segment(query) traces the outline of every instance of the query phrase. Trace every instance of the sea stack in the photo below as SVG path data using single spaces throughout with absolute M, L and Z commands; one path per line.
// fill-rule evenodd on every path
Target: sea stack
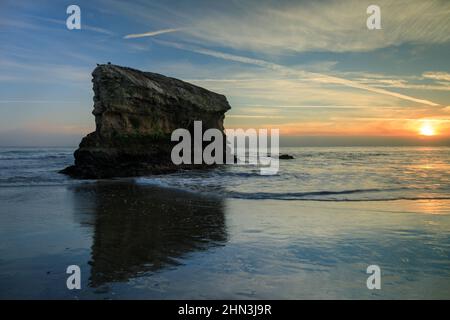
M 218 94 L 180 80 L 154 73 L 141 71 L 111 64 L 104 64 L 96 67 L 93 73 L 94 106 L 93 115 L 95 116 L 96 130 L 84 137 L 74 155 L 76 163 L 60 172 L 78 178 L 91 179 L 134 176 L 157 173 L 172 172 L 187 166 L 175 166 L 171 160 L 172 146 L 178 142 L 171 142 L 171 134 L 175 129 L 184 128 L 193 131 L 194 121 L 202 121 L 203 131 L 214 128 L 224 131 L 223 123 L 226 111 L 231 108 L 224 95 Z

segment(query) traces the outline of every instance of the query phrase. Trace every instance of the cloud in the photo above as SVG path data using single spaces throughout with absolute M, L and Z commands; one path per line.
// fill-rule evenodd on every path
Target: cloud
M 10 81 L 29 82 L 53 82 L 68 81 L 68 83 L 72 83 L 89 84 L 91 77 L 91 70 L 87 67 L 79 67 L 66 64 L 53 64 L 49 63 L 43 64 L 36 64 L 29 62 L 22 62 L 17 60 L 3 59 L 0 64 L 0 71 L 6 76 L 11 73 L 11 77 Z
M 445 81 L 450 81 L 450 74 L 445 72 L 426 72 L 421 75 L 425 78 L 436 80 Z
M 57 100 L 21 100 L 17 99 L 15 100 L 0 100 L 0 104 L 11 104 L 15 103 L 22 104 L 24 103 L 29 104 L 76 104 L 80 103 L 77 101 Z
M 169 33 L 177 32 L 183 29 L 181 28 L 171 28 L 167 29 L 164 29 L 153 31 L 137 34 L 131 34 L 124 36 L 124 39 L 140 38 L 145 37 L 151 37 L 162 34 Z
M 228 118 L 246 118 L 244 119 L 253 118 L 261 118 L 266 119 L 269 117 L 266 115 L 257 115 L 239 114 L 231 114 L 226 116 Z M 270 118 L 272 119 L 276 118 L 280 119 L 281 118 L 285 118 L 282 116 L 277 116 L 271 115 Z
M 184 39 L 193 43 L 211 45 L 271 54 L 312 51 L 345 52 L 363 52 L 407 43 L 424 44 L 437 44 L 450 42 L 450 2 L 437 0 L 378 0 L 376 4 L 380 6 L 382 30 L 368 30 L 366 26 L 368 3 L 360 0 L 300 1 L 291 1 L 249 0 L 244 2 L 213 3 L 203 7 L 199 10 L 189 2 L 179 4 L 176 10 L 164 6 L 146 5 L 142 3 L 136 4 L 133 11 L 140 19 L 149 19 L 158 18 L 166 23 L 172 21 L 172 27 L 188 26 L 183 35 Z
M 313 82 L 325 84 L 340 85 L 364 90 L 375 93 L 394 97 L 400 99 L 431 106 L 437 106 L 440 105 L 429 100 L 421 99 L 376 87 L 369 86 L 363 83 L 334 76 L 318 73 L 299 70 L 270 62 L 265 60 L 245 57 L 202 48 L 189 45 L 158 40 L 159 43 L 181 49 L 230 61 L 259 66 L 268 69 L 275 71 L 287 76 L 294 76 L 307 79 Z
M 95 26 L 90 25 L 83 22 L 81 26 L 82 29 L 98 33 L 112 36 L 114 33 L 112 31 L 102 28 Z M 65 19 L 61 19 L 45 18 L 37 16 L 32 16 L 33 19 L 44 21 L 64 26 L 64 30 L 66 27 L 66 21 Z
M 412 80 L 414 81 L 398 78 L 390 78 L 386 75 L 387 79 L 373 78 L 358 78 L 354 80 L 364 84 L 375 87 L 386 88 L 394 88 L 405 89 L 422 90 L 443 91 L 450 92 L 450 83 L 442 82 L 436 82 L 432 84 L 426 84 L 418 82 L 420 80 Z M 428 77 L 430 79 L 434 78 Z
M 373 108 L 373 106 L 362 106 L 342 105 L 288 105 L 286 106 L 276 106 L 279 108 L 287 108 L 306 109 L 319 109 L 323 108 L 326 109 L 360 109 Z
M 48 23 L 57 24 L 63 27 L 62 29 L 66 31 L 66 19 L 60 19 L 46 18 L 38 16 L 26 16 L 31 21 L 25 21 L 9 19 L 0 19 L 0 25 L 6 28 L 28 29 L 33 30 L 46 30 L 49 29 L 39 23 L 39 21 L 48 22 Z M 109 30 L 95 26 L 90 25 L 83 22 L 81 26 L 82 29 L 111 36 L 115 34 Z

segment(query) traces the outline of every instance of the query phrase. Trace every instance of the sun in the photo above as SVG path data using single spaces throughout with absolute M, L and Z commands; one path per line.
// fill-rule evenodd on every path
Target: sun
M 436 134 L 435 130 L 431 124 L 429 123 L 424 123 L 420 128 L 420 134 L 424 136 L 434 136 Z

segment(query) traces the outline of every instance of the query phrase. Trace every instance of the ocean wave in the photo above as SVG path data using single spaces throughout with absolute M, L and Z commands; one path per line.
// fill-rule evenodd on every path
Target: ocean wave
M 407 150 L 376 148 L 370 151 L 366 149 L 339 150 L 327 151 L 322 148 L 307 150 L 298 148 L 285 151 L 294 156 L 297 160 L 281 162 L 278 174 L 271 176 L 262 176 L 257 166 L 222 166 L 209 170 L 190 170 L 164 175 L 154 175 L 132 179 L 136 184 L 158 188 L 167 188 L 214 197 L 234 199 L 262 200 L 331 201 L 340 202 L 369 201 L 420 200 L 450 200 L 450 177 L 447 164 L 450 158 L 449 149 L 433 151 L 425 157 L 412 156 L 415 149 Z M 73 163 L 73 150 L 68 148 L 60 149 L 44 149 L 33 150 L 0 149 L 0 187 L 7 186 L 65 185 L 77 182 L 57 173 L 59 170 Z M 355 160 L 355 157 L 366 158 L 365 161 Z
M 60 159 L 64 159 L 70 157 L 72 157 L 72 154 L 52 154 L 50 155 L 32 155 L 26 156 L 22 155 L 14 156 L 8 156 L 0 155 L 0 160 L 7 160 L 11 161 L 20 160 L 45 160 Z
M 406 187 L 388 188 L 355 189 L 331 191 L 327 190 L 300 192 L 243 192 L 228 190 L 226 187 L 210 186 L 206 183 L 200 184 L 195 184 L 194 181 L 188 178 L 181 179 L 168 179 L 164 178 L 138 178 L 134 180 L 136 184 L 152 186 L 163 188 L 175 189 L 180 191 L 196 193 L 199 192 L 213 196 L 235 199 L 256 200 L 313 201 L 340 202 L 382 201 L 409 200 L 450 200 L 450 196 L 437 193 L 426 196 L 422 196 L 416 195 L 423 189 L 407 188 Z M 408 192 L 413 192 L 411 196 L 407 196 Z M 387 192 L 393 196 L 386 196 Z
M 301 199 L 315 196 L 316 197 L 324 196 L 343 195 L 348 195 L 369 193 L 386 192 L 393 192 L 398 191 L 407 190 L 407 188 L 393 188 L 389 189 L 358 189 L 335 191 L 321 191 L 299 192 L 274 193 L 266 192 L 247 193 L 239 192 L 233 192 L 235 191 L 228 192 L 228 195 L 233 198 L 256 199 L 277 199 L 284 200 L 297 199 Z
M 366 197 L 362 198 L 337 198 L 315 197 L 311 197 L 307 195 L 299 196 L 295 196 L 283 194 L 273 194 L 267 193 L 262 197 L 259 193 L 253 194 L 247 193 L 243 195 L 242 194 L 238 195 L 236 193 L 232 193 L 230 197 L 235 199 L 258 200 L 271 200 L 294 201 L 306 201 L 329 202 L 363 202 L 386 201 L 411 200 L 411 201 L 426 200 L 450 200 L 450 196 L 440 196 L 436 195 L 432 196 L 405 196 L 383 197 L 376 197 L 370 198 Z M 342 193 L 333 193 L 336 194 L 344 194 Z

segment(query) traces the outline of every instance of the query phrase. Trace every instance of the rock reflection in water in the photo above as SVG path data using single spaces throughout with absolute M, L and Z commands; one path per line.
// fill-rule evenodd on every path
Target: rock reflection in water
M 91 270 L 90 285 L 96 287 L 108 282 L 126 281 L 131 277 L 150 272 L 163 268 L 180 264 L 180 259 L 183 255 L 194 251 L 203 250 L 223 244 L 226 240 L 226 234 L 223 203 L 220 199 L 207 197 L 179 191 L 140 186 L 131 183 L 99 183 L 76 188 L 74 198 L 79 214 L 77 218 L 82 225 L 92 225 L 94 229 L 93 242 L 91 256 Z

